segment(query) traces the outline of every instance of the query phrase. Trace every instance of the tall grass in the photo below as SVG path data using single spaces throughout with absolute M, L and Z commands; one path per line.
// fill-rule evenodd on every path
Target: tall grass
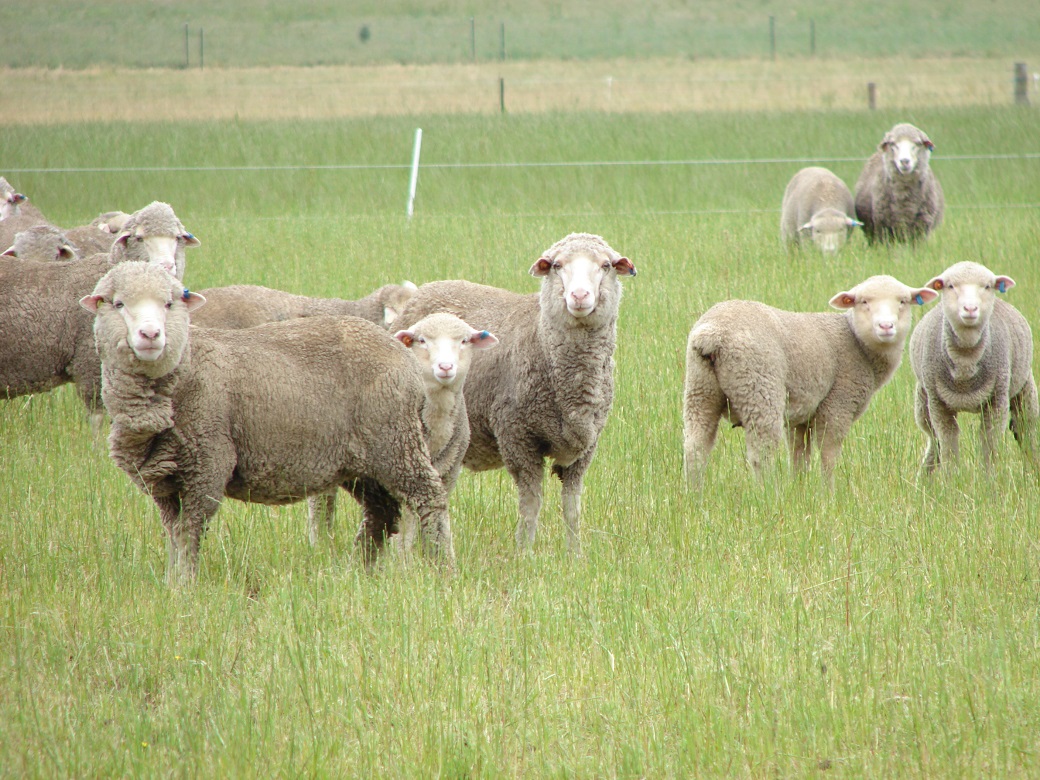
M 691 493 L 681 482 L 680 397 L 686 332 L 700 312 L 722 297 L 748 297 L 799 310 L 822 310 L 831 295 L 878 271 L 919 285 L 956 260 L 977 259 L 1017 279 L 1008 300 L 1038 322 L 1040 178 L 1036 160 L 945 160 L 944 155 L 1038 152 L 1031 112 L 925 111 L 913 116 L 939 146 L 933 162 L 950 202 L 945 225 L 919 248 L 870 249 L 858 235 L 836 260 L 780 249 L 777 210 L 784 184 L 801 163 L 677 166 L 423 169 L 415 219 L 403 218 L 407 170 L 41 173 L 10 176 L 49 216 L 70 226 L 112 207 L 133 209 L 155 198 L 169 201 L 204 244 L 189 254 L 189 287 L 251 281 L 316 295 L 358 296 L 387 281 L 463 277 L 527 292 L 537 288 L 525 270 L 544 248 L 571 229 L 599 232 L 635 262 L 640 275 L 625 282 L 617 355 L 615 406 L 586 483 L 583 559 L 566 556 L 557 484 L 550 483 L 536 548 L 526 557 L 514 552 L 515 492 L 505 473 L 463 474 L 451 500 L 459 573 L 389 559 L 375 575 L 365 575 L 351 543 L 358 513 L 344 506 L 332 544 L 309 548 L 302 505 L 274 509 L 226 502 L 208 529 L 197 588 L 171 592 L 162 582 L 165 554 L 156 509 L 109 460 L 70 388 L 0 404 L 0 748 L 5 774 L 35 776 L 641 776 L 765 775 L 1036 776 L 1040 708 L 1037 484 L 1009 439 L 989 473 L 976 460 L 977 424 L 965 421 L 964 464 L 944 479 L 917 479 L 922 439 L 912 420 L 910 367 L 900 368 L 847 438 L 833 492 L 822 488 L 818 471 L 758 488 L 746 472 L 741 431 L 722 430 L 703 492 Z M 4 139 L 8 167 L 297 164 L 406 162 L 414 125 L 423 125 L 426 163 L 866 157 L 896 115 L 811 114 L 637 117 L 582 115 L 296 123 L 59 126 L 13 129 Z M 832 166 L 851 183 L 859 165 Z

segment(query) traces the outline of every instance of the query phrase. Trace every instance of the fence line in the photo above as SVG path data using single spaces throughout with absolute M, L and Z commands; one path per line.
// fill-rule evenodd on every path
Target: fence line
M 700 159 L 674 160 L 654 160 L 523 162 L 426 163 L 421 166 L 423 170 L 436 169 L 485 169 L 617 167 L 687 166 L 800 164 L 865 162 L 865 156 L 850 157 Z M 393 170 L 411 170 L 408 163 L 396 164 L 331 164 L 211 166 L 70 167 L 48 168 L 4 168 L 7 174 L 100 173 L 255 172 Z M 1040 159 L 1040 152 L 1028 153 L 963 155 L 946 155 L 936 158 L 944 162 L 1027 160 Z

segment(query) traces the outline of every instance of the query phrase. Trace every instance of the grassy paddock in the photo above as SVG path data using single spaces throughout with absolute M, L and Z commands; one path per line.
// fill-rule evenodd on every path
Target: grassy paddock
M 799 164 L 545 168 L 428 168 L 421 175 L 416 218 L 404 221 L 405 170 L 65 173 L 9 175 L 54 220 L 71 226 L 112 207 L 133 209 L 157 197 L 169 201 L 204 244 L 189 254 L 189 287 L 254 281 L 308 294 L 358 296 L 387 281 L 464 277 L 527 292 L 537 288 L 525 270 L 544 248 L 571 229 L 599 232 L 634 260 L 640 274 L 625 282 L 617 357 L 615 406 L 587 480 L 584 513 L 587 555 L 572 561 L 564 552 L 558 485 L 551 484 L 535 551 L 521 558 L 514 552 L 515 493 L 504 473 L 463 474 L 452 500 L 459 573 L 450 579 L 423 562 L 364 575 L 351 545 L 358 512 L 344 505 L 332 545 L 307 546 L 303 506 L 273 509 L 226 503 L 203 544 L 200 582 L 192 591 L 170 592 L 162 582 L 165 554 L 156 509 L 110 462 L 70 389 L 0 404 L 0 753 L 9 774 L 39 776 L 268 775 L 543 776 L 849 775 L 1034 776 L 1040 771 L 1040 649 L 1037 638 L 1038 486 L 1009 441 L 989 474 L 976 462 L 977 424 L 965 424 L 965 463 L 945 480 L 917 481 L 922 442 L 912 420 L 910 367 L 900 369 L 847 439 L 833 493 L 821 488 L 818 471 L 760 488 L 747 475 L 740 431 L 722 431 L 703 493 L 691 494 L 681 485 L 680 397 L 686 333 L 699 312 L 724 297 L 750 297 L 793 309 L 822 310 L 831 294 L 883 271 L 919 285 L 956 259 L 977 259 L 1019 281 L 1007 298 L 1037 323 L 1040 179 L 1037 160 L 943 160 L 944 155 L 1037 152 L 1034 115 L 1029 111 L 948 109 L 913 112 L 604 116 L 597 114 L 322 121 L 32 126 L 6 132 L 3 163 L 10 168 L 178 165 L 397 163 L 408 159 L 413 127 L 424 126 L 427 163 L 866 156 L 889 125 L 906 117 L 927 129 L 939 148 L 933 164 L 948 193 L 947 223 L 924 247 L 869 250 L 859 235 L 836 261 L 809 252 L 788 257 L 778 244 L 778 207 L 784 184 Z M 832 166 L 852 183 L 859 164 Z

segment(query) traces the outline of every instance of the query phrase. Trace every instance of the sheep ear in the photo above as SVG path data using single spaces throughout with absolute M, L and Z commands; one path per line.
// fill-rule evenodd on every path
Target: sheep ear
M 400 313 L 392 306 L 384 306 L 384 318 L 383 316 L 384 325 L 388 327 L 396 320 Z
M 996 285 L 999 292 L 1004 293 L 1016 285 L 1015 281 L 1011 278 L 1007 276 L 996 276 Z
M 200 307 L 206 303 L 206 298 L 198 293 L 191 292 L 187 289 L 184 289 L 180 299 L 185 302 L 188 311 L 190 312 Z
M 925 287 L 911 291 L 911 299 L 918 305 L 923 305 L 936 299 L 939 295 L 939 293 L 929 287 Z
M 941 276 L 937 276 L 930 280 L 925 286 L 933 290 L 937 291 L 941 291 L 944 287 L 944 283 Z
M 620 257 L 612 263 L 615 270 L 618 274 L 635 276 L 637 272 L 633 263 L 626 257 Z
M 117 244 L 121 244 L 125 247 L 127 243 L 130 236 L 132 235 L 130 231 L 122 231 L 118 236 L 113 243 L 113 245 Z
M 803 225 L 798 228 L 798 231 L 805 233 L 811 232 L 812 228 L 811 222 Z
M 855 304 L 855 296 L 848 292 L 841 292 L 832 297 L 829 303 L 832 307 L 838 309 L 851 309 Z
M 185 241 L 185 245 L 189 247 L 196 247 L 200 245 L 200 240 L 191 233 L 185 232 L 181 236 Z
M 930 151 L 934 151 L 935 146 L 926 136 L 921 143 Z
M 484 330 L 482 331 L 473 331 L 466 341 L 473 349 L 484 349 L 493 347 L 499 343 L 499 339 L 488 331 Z
M 543 256 L 532 265 L 529 272 L 532 276 L 541 277 L 548 275 L 552 267 L 552 261 L 547 257 Z
M 73 260 L 76 256 L 74 251 L 70 247 L 62 245 L 58 249 L 58 255 L 63 258 L 67 260 Z
M 5 250 L 0 256 L 4 256 L 17 257 L 14 245 Z
M 393 338 L 401 342 L 406 347 L 411 347 L 415 339 L 414 332 L 406 330 L 400 330 L 394 334 Z
M 849 227 L 863 227 L 864 223 L 861 221 L 849 217 L 846 222 Z
M 414 292 L 418 292 L 418 287 L 412 282 L 408 280 L 404 280 L 401 286 L 405 288 Z
M 93 294 L 85 296 L 79 300 L 79 304 L 88 311 L 93 313 L 97 313 L 99 304 L 105 299 L 100 295 Z

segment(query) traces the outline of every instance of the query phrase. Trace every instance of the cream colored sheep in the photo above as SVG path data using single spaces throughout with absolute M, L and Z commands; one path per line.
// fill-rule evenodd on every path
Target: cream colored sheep
M 844 246 L 854 227 L 863 225 L 854 218 L 855 208 L 852 195 L 845 182 L 826 168 L 813 166 L 801 169 L 792 178 L 786 187 L 782 203 L 781 224 L 781 238 L 787 245 L 795 245 L 807 236 L 824 254 L 835 254 Z

